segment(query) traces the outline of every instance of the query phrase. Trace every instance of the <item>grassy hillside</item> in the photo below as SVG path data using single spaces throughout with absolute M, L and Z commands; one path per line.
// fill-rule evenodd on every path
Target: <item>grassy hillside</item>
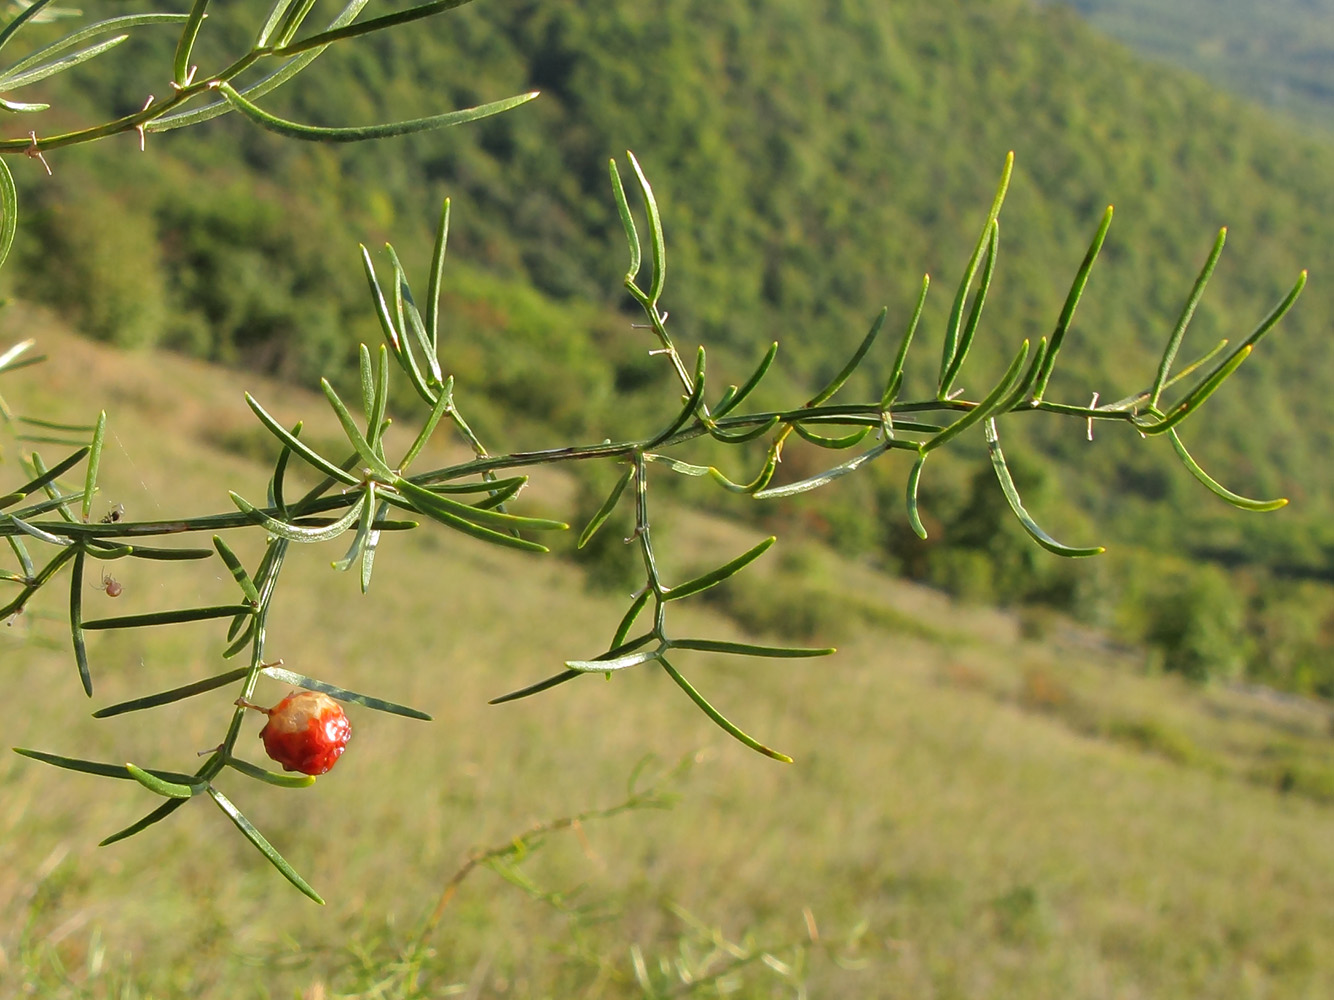
M 1243 0 L 1073 0 L 1068 4 L 1086 16 L 1093 25 L 1145 54 L 1188 68 L 1227 90 L 1278 109 L 1310 129 L 1327 132 L 1334 121 L 1334 5 L 1327 0 L 1268 0 L 1264 4 Z
M 583 681 L 516 705 L 488 709 L 484 702 L 602 641 L 621 613 L 620 599 L 589 588 L 569 561 L 508 553 L 444 531 L 381 547 L 375 588 L 364 598 L 322 551 L 294 556 L 270 647 L 295 668 L 316 662 L 326 677 L 420 705 L 437 716 L 432 725 L 356 713 L 354 742 L 336 771 L 299 793 L 237 780 L 227 789 L 330 900 L 318 909 L 283 883 L 215 810 L 197 803 L 136 839 L 102 850 L 94 842 L 149 807 L 149 793 L 0 756 L 0 993 L 51 997 L 636 996 L 635 948 L 653 981 L 681 984 L 672 963 L 708 970 L 763 947 L 787 963 L 814 926 L 822 937 L 802 972 L 812 996 L 1326 996 L 1334 987 L 1334 769 L 1327 711 L 1310 703 L 1143 674 L 1143 655 L 1057 617 L 1022 617 L 955 605 L 940 594 L 845 563 L 796 534 L 766 558 L 765 576 L 725 588 L 733 612 L 789 602 L 827 609 L 800 628 L 841 646 L 839 656 L 812 664 L 690 661 L 717 704 L 797 759 L 790 767 L 762 759 L 722 736 L 662 677 L 646 673 Z M 22 309 L 8 316 L 36 336 L 53 360 L 4 386 L 11 404 L 59 419 L 82 419 L 91 398 L 107 401 L 112 431 L 103 464 L 104 496 L 139 517 L 226 508 L 224 489 L 262 489 L 242 386 L 320 435 L 321 398 L 160 353 L 126 356 L 73 337 Z M 56 594 L 0 636 L 10 744 L 187 768 L 230 711 L 219 692 L 141 718 L 86 719 Z M 633 765 L 648 751 L 665 764 L 694 755 L 675 808 L 620 816 L 554 837 L 521 868 L 547 903 L 479 870 L 450 901 L 412 994 L 402 957 L 447 880 L 475 846 L 502 844 L 537 821 L 621 801 Z M 187 625 L 92 641 L 97 706 L 212 672 L 220 644 L 217 628 Z M 199 577 L 197 563 L 122 572 L 124 612 L 222 596 L 230 580 Z M 754 543 L 753 530 L 679 508 L 668 520 L 672 574 Z M 751 960 L 723 984 L 744 997 L 784 995 L 775 967 Z M 681 611 L 710 636 L 747 635 L 734 621 L 705 606 Z M 539 502 L 563 509 L 573 484 L 551 479 L 533 484 Z

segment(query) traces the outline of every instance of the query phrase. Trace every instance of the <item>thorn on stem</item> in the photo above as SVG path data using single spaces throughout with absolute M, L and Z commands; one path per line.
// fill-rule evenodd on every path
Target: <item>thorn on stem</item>
M 139 145 L 141 153 L 145 151 L 146 135 L 146 123 L 141 123 L 135 127 L 139 137 Z M 155 96 L 150 94 L 142 107 L 141 112 L 147 110 L 154 102 Z
M 31 143 L 29 147 L 25 152 L 28 157 L 39 160 L 47 172 L 48 176 L 52 176 L 52 171 L 41 150 L 34 130 L 30 130 Z

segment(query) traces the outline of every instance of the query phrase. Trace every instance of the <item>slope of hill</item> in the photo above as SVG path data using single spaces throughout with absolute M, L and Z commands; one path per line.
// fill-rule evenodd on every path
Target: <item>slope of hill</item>
M 330 900 L 320 909 L 288 887 L 205 799 L 127 842 L 99 849 L 95 841 L 152 807 L 155 797 L 133 784 L 56 771 L 6 751 L 0 762 L 0 994 L 59 998 L 463 995 L 640 997 L 635 958 L 661 988 L 688 992 L 676 969 L 720 968 L 738 950 L 768 948 L 819 996 L 1330 996 L 1334 986 L 1334 771 L 1325 706 L 1140 673 L 1138 655 L 1057 618 L 1042 622 L 953 604 L 937 593 L 868 571 L 789 535 L 755 569 L 720 588 L 734 605 L 830 607 L 811 627 L 842 650 L 820 663 L 740 662 L 699 653 L 682 663 L 732 715 L 795 756 L 791 767 L 763 759 L 720 734 L 665 677 L 643 671 L 583 680 L 513 706 L 484 703 L 602 641 L 622 614 L 621 598 L 590 590 L 570 562 L 500 549 L 431 529 L 383 540 L 370 594 L 328 567 L 341 543 L 290 553 L 268 647 L 295 668 L 314 663 L 329 679 L 410 702 L 436 715 L 430 725 L 350 709 L 357 735 L 336 770 L 305 791 L 280 790 L 236 776 L 224 789 Z M 52 358 L 3 386 L 17 411 L 78 422 L 95 399 L 111 412 L 102 498 L 149 518 L 230 508 L 224 490 L 263 491 L 273 446 L 257 451 L 242 387 L 318 439 L 336 432 L 322 396 L 163 354 L 126 355 L 77 339 L 26 309 L 12 314 Z M 184 769 L 230 719 L 232 692 L 217 691 L 150 713 L 92 721 L 74 671 L 63 595 L 45 594 L 14 627 L 0 629 L 8 744 Z M 651 750 L 664 765 L 690 754 L 696 761 L 674 808 L 587 822 L 501 874 L 528 876 L 537 899 L 481 869 L 454 896 L 417 974 L 405 959 L 419 922 L 475 845 L 503 844 L 538 821 L 620 801 L 634 763 Z M 205 623 L 89 636 L 97 708 L 214 672 L 223 631 Z M 158 562 L 117 566 L 124 613 L 225 600 L 234 583 L 221 565 Z M 754 530 L 678 509 L 659 542 L 672 575 L 754 544 Z M 681 625 L 723 639 L 750 635 L 708 605 L 680 602 Z M 727 980 L 740 996 L 770 996 L 782 986 L 774 966 L 751 960 Z M 538 475 L 532 495 L 561 510 L 570 486 Z M 229 540 L 248 558 L 264 540 L 232 532 Z
M 1225 89 L 1280 110 L 1310 127 L 1327 132 L 1334 123 L 1334 4 L 1327 0 L 1172 0 L 1065 0 L 1100 29 L 1147 55 L 1190 69 Z

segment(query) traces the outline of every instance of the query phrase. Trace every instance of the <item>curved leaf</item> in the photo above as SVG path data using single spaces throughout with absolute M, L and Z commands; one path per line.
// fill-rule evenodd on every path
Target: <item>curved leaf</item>
M 1168 434 L 1175 451 L 1183 463 L 1196 478 L 1211 491 L 1230 504 L 1241 509 L 1259 512 L 1265 512 L 1275 510 L 1287 505 L 1288 501 L 1285 497 L 1269 500 L 1256 500 L 1244 497 L 1225 488 L 1210 477 L 1191 456 L 1180 439 L 1175 429 L 1169 429 Z
M 660 662 L 667 673 L 711 720 L 731 736 L 748 747 L 766 756 L 784 763 L 792 763 L 792 758 L 757 741 L 732 723 L 715 708 L 664 658 Z
M 437 129 L 479 120 L 517 107 L 537 97 L 536 91 L 518 95 L 475 107 L 414 119 L 368 126 L 342 127 L 326 127 L 306 125 L 283 119 L 264 111 L 249 101 L 227 83 L 221 83 L 218 89 L 227 101 L 248 118 L 267 129 L 288 138 L 310 141 L 333 142 L 353 142 L 386 138 Z
M 1095 556 L 1104 552 L 1106 547 L 1096 546 L 1079 548 L 1067 546 L 1055 540 L 1038 525 L 1024 507 L 1001 450 L 995 420 L 989 420 L 986 429 L 986 438 L 993 468 L 1010 507 L 1028 534 L 1043 547 L 1058 555 L 1073 558 Z
M 225 796 L 210 785 L 206 790 L 219 807 L 246 837 L 285 878 L 311 899 L 323 906 L 324 901 L 319 895 L 272 846 L 263 836 Z

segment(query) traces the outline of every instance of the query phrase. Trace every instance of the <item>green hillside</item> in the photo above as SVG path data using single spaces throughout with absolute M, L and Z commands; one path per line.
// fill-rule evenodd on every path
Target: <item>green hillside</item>
M 1147 55 L 1188 68 L 1225 89 L 1278 109 L 1309 128 L 1327 132 L 1334 123 L 1334 5 L 1327 0 L 1178 0 L 1066 0 L 1097 27 Z
M 982 505 L 981 459 L 942 466 L 923 486 L 932 544 L 913 543 L 902 517 L 902 467 L 889 466 L 834 492 L 816 521 L 842 546 L 959 591 L 979 579 L 978 600 L 1049 599 L 1149 638 L 1168 626 L 1148 614 L 1166 592 L 1214 616 L 1199 656 L 1240 649 L 1252 673 L 1309 690 L 1334 690 L 1325 655 L 1332 593 L 1308 583 L 1330 577 L 1333 397 L 1325 358 L 1334 287 L 1322 279 L 1334 233 L 1334 148 L 1296 136 L 1196 79 L 1142 63 L 1093 32 L 1072 12 L 1018 1 L 916 3 L 680 0 L 655 6 L 585 2 L 471 4 L 418 30 L 328 55 L 272 108 L 296 120 L 345 124 L 428 113 L 540 87 L 539 101 L 472 127 L 365 147 L 300 149 L 234 121 L 211 123 L 199 137 L 153 136 L 142 156 L 129 143 L 56 154 L 54 178 L 21 177 L 25 243 L 10 289 L 57 304 L 86 331 L 120 342 L 152 342 L 302 380 L 349 364 L 354 331 L 371 328 L 354 243 L 389 238 L 419 261 L 440 196 L 456 203 L 448 288 L 454 371 L 500 426 L 517 410 L 533 438 L 604 437 L 620 391 L 649 378 L 616 291 L 625 256 L 604 173 L 607 158 L 631 147 L 646 166 L 664 209 L 672 264 L 665 302 L 681 341 L 703 340 L 737 378 L 770 339 L 782 340 L 785 377 L 807 385 L 837 370 L 881 303 L 902 321 L 925 270 L 936 279 L 921 346 L 927 359 L 1007 149 L 1020 163 L 1003 218 L 1001 261 L 972 366 L 992 376 L 1020 339 L 1049 333 L 1077 264 L 1108 202 L 1117 218 L 1083 303 L 1052 393 L 1076 403 L 1120 398 L 1143 387 L 1218 226 L 1229 225 L 1229 248 L 1190 332 L 1186 356 L 1247 333 L 1307 266 L 1314 280 L 1294 315 L 1220 396 L 1210 422 L 1186 425 L 1185 438 L 1205 466 L 1248 495 L 1291 495 L 1295 504 L 1276 515 L 1240 517 L 1213 502 L 1164 449 L 1115 433 L 1089 444 L 1079 423 L 1013 420 L 1016 462 L 1041 452 L 1060 458 L 1062 474 L 1035 484 L 1035 506 L 1060 526 L 1121 546 L 1122 560 L 1097 569 L 1058 567 L 984 520 L 953 536 L 950 527 Z M 139 107 L 152 82 L 117 75 L 106 59 L 88 65 L 72 107 L 100 88 L 118 108 Z M 147 34 L 130 66 L 151 66 L 173 39 Z M 207 39 L 225 46 L 230 28 L 221 11 Z M 1203 558 L 1235 574 L 1192 569 Z M 907 373 L 921 387 L 927 362 Z

